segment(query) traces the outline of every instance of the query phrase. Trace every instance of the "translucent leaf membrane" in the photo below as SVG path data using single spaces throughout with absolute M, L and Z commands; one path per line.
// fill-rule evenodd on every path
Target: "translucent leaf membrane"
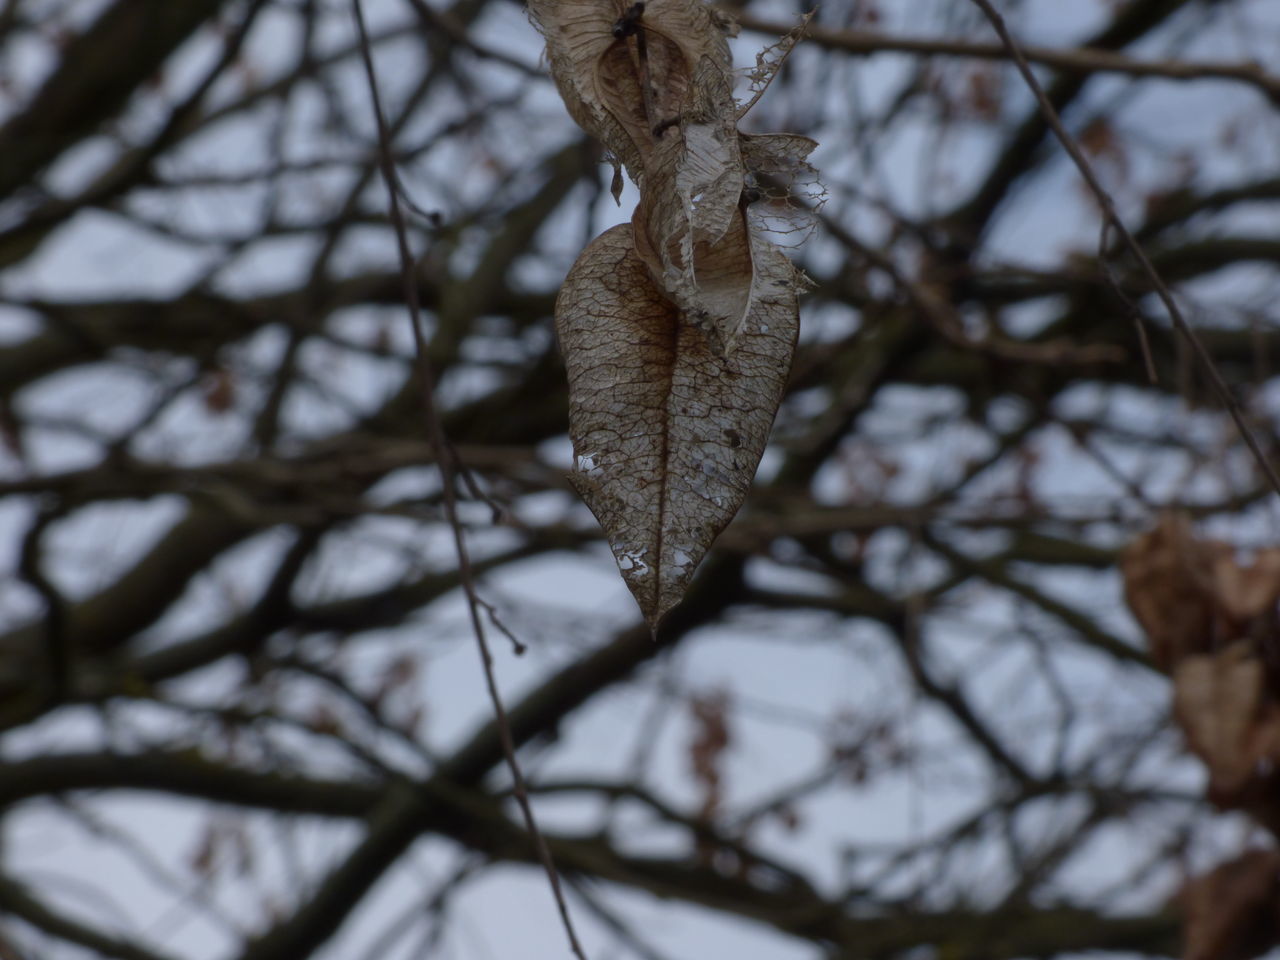
M 653 629 L 681 598 L 700 560 L 746 499 L 786 383 L 798 330 L 798 272 L 778 249 L 764 244 L 756 259 L 758 294 L 739 331 L 737 350 L 722 353 L 655 282 L 638 253 L 630 224 L 610 229 L 586 248 L 566 278 L 556 305 L 557 328 L 570 382 L 570 429 L 576 464 L 571 480 L 604 529 L 624 579 Z
M 806 159 L 818 143 L 810 138 L 791 134 L 740 135 L 740 150 L 745 169 L 744 188 L 752 202 L 750 208 L 760 227 L 771 241 L 787 247 L 798 247 L 816 230 L 816 213 L 825 202 L 826 193 L 815 168 Z
M 712 336 L 718 349 L 723 349 L 732 338 L 747 309 L 752 264 L 740 207 L 744 175 L 735 132 L 724 133 L 710 125 L 694 124 L 661 148 L 650 167 L 633 220 L 638 250 L 656 283 L 700 326 Z
M 656 152 L 633 220 L 639 252 L 659 286 L 710 336 L 716 349 L 732 350 L 741 324 L 751 308 L 757 253 L 778 240 L 795 247 L 807 237 L 814 224 L 813 212 L 823 199 L 815 171 L 804 159 L 817 144 L 809 138 L 791 135 L 740 136 L 735 129 L 728 140 L 719 142 L 702 125 L 692 125 Z M 791 199 L 794 181 L 813 186 L 815 199 L 801 206 Z M 750 209 L 750 229 L 743 215 L 743 209 Z M 731 157 L 734 165 L 726 167 L 719 161 Z
M 758 102 L 806 31 L 815 12 L 803 15 L 799 24 L 778 41 L 757 54 L 755 67 L 747 71 L 749 86 L 750 98 L 738 108 L 737 119 L 741 118 Z
M 651 0 L 634 14 L 635 4 L 613 0 L 529 0 L 529 12 L 546 39 L 551 72 L 572 117 L 620 159 L 636 182 L 643 180 L 646 159 L 665 133 L 684 117 L 723 111 L 723 107 L 708 104 L 708 91 L 695 86 L 694 76 L 731 78 L 732 60 L 726 39 L 731 30 L 728 21 L 698 0 Z M 717 85 L 731 91 L 731 80 L 721 79 Z
M 602 524 L 624 578 L 653 629 L 682 595 L 702 557 L 745 500 L 788 377 L 798 326 L 799 274 L 771 238 L 792 236 L 806 223 L 793 194 L 796 184 L 817 185 L 816 175 L 805 159 L 815 143 L 792 135 L 744 136 L 736 128 L 744 109 L 733 97 L 733 72 L 727 40 L 734 26 L 701 0 L 530 0 L 530 13 L 546 37 L 551 71 L 572 116 L 622 162 L 638 185 L 641 198 L 629 225 L 617 226 L 589 245 L 572 269 L 557 300 L 556 319 L 570 386 L 570 431 L 577 456 L 573 483 Z M 751 77 L 757 99 L 800 36 L 797 30 L 763 55 Z

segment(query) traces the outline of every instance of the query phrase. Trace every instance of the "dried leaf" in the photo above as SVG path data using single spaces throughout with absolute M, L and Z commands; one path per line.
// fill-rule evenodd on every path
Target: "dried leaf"
M 1226 644 L 1242 637 L 1275 637 L 1277 630 L 1277 603 L 1280 599 L 1280 549 L 1256 550 L 1249 565 L 1242 564 L 1234 547 L 1220 541 L 1197 539 L 1187 514 L 1170 512 L 1162 515 L 1156 529 L 1136 539 L 1124 552 L 1119 563 L 1124 577 L 1126 601 L 1149 638 L 1154 661 L 1167 672 L 1184 657 L 1219 650 Z
M 1002 99 L 999 94 L 999 76 L 988 66 L 983 65 L 969 75 L 966 86 L 964 105 L 973 115 L 985 122 L 994 122 L 999 120 Z
M 810 22 L 815 14 L 816 10 L 803 15 L 799 24 L 778 41 L 757 54 L 756 66 L 747 73 L 751 98 L 737 110 L 739 119 L 754 107 L 777 75 L 794 48 L 807 30 Z
M 774 808 L 773 814 L 787 833 L 796 833 L 803 825 L 803 819 L 794 806 L 785 803 Z
M 341 718 L 330 706 L 324 703 L 318 703 L 312 708 L 306 721 L 307 728 L 317 734 L 338 737 L 343 736 L 345 732 Z
M 769 221 L 752 208 L 759 199 L 789 204 L 788 182 L 813 170 L 803 161 L 813 142 L 799 137 L 744 138 L 735 127 L 742 112 L 733 96 L 732 61 L 726 38 L 736 31 L 731 20 L 700 0 L 530 0 L 530 14 L 546 38 L 551 70 L 571 115 L 625 165 L 641 191 L 631 225 L 612 229 L 584 251 L 563 286 L 555 313 L 570 384 L 570 428 L 578 464 L 573 483 L 603 525 L 623 575 L 653 629 L 680 598 L 706 550 L 743 503 L 787 379 L 798 326 L 797 299 L 800 276 L 768 235 Z M 759 60 L 757 97 L 800 35 L 795 31 Z
M 777 227 L 782 221 L 767 222 L 757 213 L 758 204 L 742 208 L 743 189 L 763 179 L 790 210 L 790 179 L 812 170 L 803 159 L 815 144 L 807 138 L 785 135 L 741 137 L 742 146 L 749 145 L 750 157 L 740 154 L 739 136 L 707 124 L 683 126 L 680 138 L 671 138 L 655 152 L 634 218 L 637 248 L 659 286 L 710 336 L 715 347 L 726 352 L 735 348 L 737 335 L 760 290 L 755 261 L 760 251 L 773 246 L 765 227 Z
M 613 165 L 613 174 L 611 179 L 610 192 L 616 204 L 620 205 L 621 201 L 621 197 L 625 187 L 621 164 L 614 158 Z
M 566 278 L 556 305 L 557 326 L 570 384 L 570 433 L 574 444 L 576 468 L 572 481 L 605 530 L 623 576 L 652 628 L 679 601 L 702 556 L 744 502 L 785 386 L 798 329 L 797 272 L 778 249 L 765 244 L 757 253 L 756 278 L 760 293 L 740 330 L 738 348 L 727 355 L 716 350 L 705 332 L 689 322 L 653 280 L 635 248 L 631 226 L 613 227 L 587 247 Z
M 802 135 L 782 134 L 740 134 L 741 155 L 748 172 L 749 185 L 769 199 L 790 200 L 799 195 L 810 197 L 816 202 L 821 198 L 816 170 L 807 161 L 807 157 L 817 145 L 816 141 Z
M 1280 705 L 1267 698 L 1265 665 L 1251 653 L 1247 642 L 1237 642 L 1214 656 L 1190 656 L 1177 665 L 1174 675 L 1174 715 L 1186 734 L 1189 749 L 1204 761 L 1210 773 L 1210 797 L 1224 807 L 1241 807 L 1254 781 L 1270 773 L 1280 753 Z
M 740 135 L 740 148 L 746 173 L 744 184 L 747 196 L 753 201 L 751 208 L 753 215 L 772 240 L 790 247 L 799 246 L 813 231 L 817 221 L 816 213 L 825 201 L 827 195 L 815 169 L 806 159 L 818 143 L 810 138 L 792 134 Z
M 1280 942 L 1280 852 L 1269 850 L 1253 850 L 1188 883 L 1181 894 L 1184 917 L 1184 960 L 1245 960 L 1262 954 Z
M 709 822 L 714 818 L 723 799 L 723 779 L 722 768 L 723 758 L 732 740 L 728 722 L 729 694 L 722 690 L 694 697 L 690 703 L 696 732 L 689 748 L 689 758 L 694 778 L 702 790 L 703 797 L 698 819 Z
M 642 181 L 645 161 L 662 135 L 662 128 L 692 116 L 711 113 L 708 96 L 728 90 L 731 105 L 732 59 L 726 40 L 734 28 L 722 15 L 698 0 L 656 0 L 635 4 L 605 0 L 530 0 L 529 12 L 546 39 L 552 75 L 573 119 L 623 161 L 634 180 Z M 707 89 L 714 77 L 716 90 Z
M 746 220 L 735 201 L 732 220 L 726 226 L 728 233 L 712 240 L 700 236 L 695 223 L 663 201 L 669 198 L 679 203 L 680 196 L 673 191 L 644 193 L 633 219 L 635 241 L 638 254 L 647 266 L 654 281 L 685 314 L 708 335 L 714 348 L 722 352 L 730 349 L 749 307 L 752 280 L 755 272 Z
M 1153 660 L 1166 672 L 1185 656 L 1211 650 L 1213 615 L 1212 588 L 1213 576 L 1211 559 L 1205 556 L 1195 539 L 1190 520 L 1185 514 L 1165 513 L 1154 530 L 1137 538 L 1121 555 L 1120 566 L 1124 579 L 1126 601 L 1149 639 Z
M 214 369 L 206 376 L 203 386 L 203 399 L 205 407 L 211 414 L 223 414 L 228 412 L 234 407 L 237 397 L 236 381 L 230 371 L 220 366 Z
M 1254 553 L 1248 566 L 1241 566 L 1233 550 L 1223 544 L 1213 559 L 1213 575 L 1216 595 L 1226 614 L 1239 624 L 1274 614 L 1280 594 L 1280 548 L 1259 550 Z

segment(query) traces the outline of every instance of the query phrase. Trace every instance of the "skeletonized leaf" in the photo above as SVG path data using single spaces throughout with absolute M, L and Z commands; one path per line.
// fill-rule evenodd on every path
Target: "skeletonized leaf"
M 751 96 L 749 100 L 738 108 L 738 119 L 748 113 L 760 99 L 782 67 L 788 57 L 806 31 L 816 11 L 812 11 L 803 15 L 799 24 L 778 41 L 757 54 L 757 66 L 748 72 Z
M 774 134 L 740 135 L 740 152 L 745 169 L 744 186 L 755 200 L 751 208 L 776 240 L 788 246 L 797 246 L 807 238 L 816 224 L 816 211 L 825 203 L 825 191 L 815 168 L 806 159 L 817 146 L 817 141 L 800 135 L 780 133 Z
M 754 267 L 749 233 L 744 216 L 736 199 L 723 232 L 714 239 L 706 239 L 679 207 L 680 196 L 672 191 L 655 191 L 643 195 L 633 217 L 637 253 L 650 271 L 651 277 L 684 312 L 688 319 L 708 335 L 715 349 L 727 352 L 748 312 Z
M 638 183 L 643 177 L 645 160 L 668 130 L 686 117 L 710 114 L 709 95 L 717 95 L 720 88 L 731 90 L 732 60 L 726 40 L 734 26 L 701 0 L 653 0 L 639 5 L 626 0 L 529 0 L 529 12 L 546 39 L 551 72 L 573 119 L 618 156 Z M 708 77 L 723 77 L 714 90 L 707 89 Z
M 556 320 L 570 385 L 570 430 L 577 465 L 571 480 L 604 528 L 622 574 L 652 628 L 679 601 L 701 558 L 744 501 L 766 442 L 786 382 L 798 329 L 797 272 L 780 250 L 762 242 L 755 263 L 758 294 L 738 334 L 737 349 L 727 354 L 715 349 L 705 331 L 695 326 L 655 283 L 635 247 L 632 226 L 623 223 L 590 243 L 570 272 L 557 299 Z
M 769 244 L 763 229 L 775 235 L 797 232 L 803 235 L 812 213 L 792 202 L 793 187 L 799 181 L 802 190 L 817 183 L 816 174 L 804 158 L 817 145 L 809 138 L 785 134 L 742 136 L 730 124 L 684 124 L 679 135 L 662 143 L 651 157 L 639 205 L 633 217 L 638 252 L 650 268 L 655 280 L 688 316 L 708 333 L 717 349 L 732 351 L 739 328 L 751 310 L 756 255 Z M 745 187 L 756 198 L 745 221 L 742 206 Z
M 555 312 L 570 385 L 570 428 L 577 457 L 575 485 L 604 527 L 623 575 L 653 628 L 679 599 L 703 555 L 746 498 L 788 375 L 798 324 L 797 296 L 801 278 L 768 233 L 791 234 L 791 184 L 814 174 L 805 160 L 813 141 L 785 135 L 746 138 L 735 129 L 739 116 L 727 39 L 733 23 L 702 0 L 529 0 L 530 12 L 546 38 L 552 73 L 573 118 L 623 162 L 641 190 L 632 224 L 611 230 L 584 251 L 563 286 Z M 764 56 L 754 76 L 757 99 L 799 35 L 795 33 Z

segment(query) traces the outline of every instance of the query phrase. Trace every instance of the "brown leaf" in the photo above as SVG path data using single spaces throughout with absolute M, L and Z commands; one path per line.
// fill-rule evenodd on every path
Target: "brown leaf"
M 581 127 L 604 143 L 624 163 L 637 183 L 642 180 L 646 159 L 662 135 L 661 129 L 695 113 L 707 114 L 707 95 L 726 96 L 732 110 L 732 58 L 726 41 L 734 26 L 722 15 L 700 0 L 653 0 L 637 5 L 623 0 L 529 0 L 529 13 L 546 39 L 551 72 L 571 115 Z M 716 90 L 706 89 L 714 78 Z
M 964 105 L 975 117 L 987 122 L 995 122 L 1000 118 L 1001 100 L 999 93 L 999 76 L 988 66 L 977 67 L 968 77 L 964 97 Z
M 1265 665 L 1251 653 L 1248 642 L 1237 642 L 1214 656 L 1200 655 L 1185 658 L 1174 671 L 1174 715 L 1186 734 L 1189 749 L 1203 760 L 1210 772 L 1210 798 L 1224 807 L 1240 807 L 1254 782 L 1269 774 L 1280 753 L 1280 705 L 1267 698 Z
M 236 381 L 231 372 L 224 367 L 219 366 L 210 371 L 205 378 L 203 386 L 203 399 L 205 407 L 211 414 L 225 414 L 234 407 L 237 397 Z
M 1119 565 L 1124 578 L 1125 596 L 1130 609 L 1148 636 L 1153 660 L 1166 672 L 1185 656 L 1213 649 L 1213 626 L 1214 618 L 1212 557 L 1206 555 L 1195 538 L 1190 519 L 1185 514 L 1169 512 L 1162 515 L 1154 530 L 1137 538 L 1122 554 Z
M 1127 181 L 1130 169 L 1129 157 L 1121 137 L 1108 118 L 1098 117 L 1092 121 L 1081 131 L 1079 139 L 1082 148 L 1098 160 L 1106 162 L 1113 170 L 1119 183 L 1123 184 Z
M 807 161 L 807 157 L 817 147 L 817 142 L 808 137 L 794 134 L 778 133 L 774 134 L 739 134 L 741 154 L 748 173 L 749 185 L 759 191 L 763 197 L 776 200 L 788 200 L 800 194 L 817 204 L 821 201 L 822 195 L 817 172 Z
M 642 198 L 633 218 L 638 253 L 650 268 L 653 279 L 686 314 L 710 336 L 714 347 L 727 352 L 735 348 L 737 336 L 760 290 L 755 259 L 771 245 L 755 207 L 742 208 L 743 187 L 761 182 L 787 199 L 792 179 L 812 169 L 803 159 L 816 143 L 808 138 L 780 134 L 740 139 L 732 127 L 719 124 L 684 124 L 678 137 L 668 138 L 653 155 L 642 188 Z
M 1280 852 L 1272 850 L 1253 850 L 1188 883 L 1180 896 L 1184 913 L 1184 945 L 1183 960 L 1247 960 L 1262 954 L 1280 942 Z
M 305 722 L 308 729 L 317 734 L 339 737 L 345 733 L 341 719 L 328 704 L 320 703 L 314 706 Z
M 603 525 L 624 577 L 653 630 L 682 595 L 705 551 L 738 510 L 749 488 L 787 379 L 796 336 L 799 275 L 767 234 L 767 221 L 751 208 L 757 199 L 786 202 L 792 173 L 813 172 L 804 160 L 813 143 L 800 137 L 743 138 L 735 126 L 743 112 L 733 97 L 732 60 L 726 38 L 736 30 L 730 19 L 700 0 L 530 0 L 530 14 L 546 38 L 551 70 L 572 117 L 623 162 L 641 190 L 631 226 L 614 228 L 588 247 L 568 275 L 556 306 L 557 325 L 570 382 L 570 427 L 578 467 L 572 482 Z M 758 98 L 799 37 L 804 25 L 760 57 L 752 86 Z
M 724 755 L 732 741 L 728 720 L 729 694 L 723 690 L 694 697 L 690 703 L 696 732 L 689 748 L 689 757 L 694 778 L 702 789 L 703 798 L 698 819 L 709 821 L 715 817 L 723 797 L 723 777 L 721 767 Z
M 1119 563 L 1124 577 L 1126 601 L 1148 636 L 1154 661 L 1167 672 L 1183 657 L 1218 650 L 1231 641 L 1245 637 L 1260 639 L 1274 638 L 1277 633 L 1277 604 L 1280 599 L 1280 548 L 1257 550 L 1246 565 L 1232 546 L 1221 541 L 1197 539 L 1187 514 L 1170 512 L 1161 516 L 1156 529 L 1136 539 L 1124 552 Z
M 653 190 L 643 195 L 633 218 L 637 251 L 655 282 L 687 317 L 707 334 L 714 349 L 723 352 L 733 348 L 740 327 L 748 312 L 755 269 L 746 218 L 734 200 L 732 215 L 719 236 L 709 238 L 696 220 L 696 210 L 690 218 L 678 209 L 683 198 L 674 191 Z
M 787 833 L 796 833 L 803 825 L 803 818 L 791 804 L 781 804 L 773 810 L 773 814 Z
M 1280 548 L 1259 550 L 1254 553 L 1248 566 L 1241 566 L 1234 551 L 1223 545 L 1213 558 L 1213 569 L 1215 593 L 1225 613 L 1235 621 L 1242 623 L 1272 614 L 1280 597 Z
M 785 386 L 798 329 L 797 273 L 779 249 L 764 244 L 757 255 L 757 298 L 738 335 L 738 348 L 726 355 L 716 350 L 705 332 L 690 323 L 654 282 L 636 250 L 630 224 L 613 227 L 587 247 L 567 277 L 556 304 L 557 327 L 570 385 L 570 433 L 574 444 L 576 469 L 570 480 L 604 527 L 623 576 L 652 628 L 680 598 L 706 550 L 739 509 L 748 491 Z

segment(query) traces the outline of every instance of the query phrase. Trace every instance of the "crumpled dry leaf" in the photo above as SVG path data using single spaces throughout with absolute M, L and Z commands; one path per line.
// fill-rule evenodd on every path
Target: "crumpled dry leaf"
M 1243 563 L 1235 548 L 1224 542 L 1196 538 L 1190 518 L 1184 513 L 1169 512 L 1162 515 L 1155 529 L 1137 538 L 1121 555 L 1120 568 L 1124 577 L 1126 601 L 1148 637 L 1154 662 L 1167 672 L 1185 657 L 1219 650 L 1227 643 L 1245 636 L 1276 636 L 1276 611 L 1280 596 L 1280 548 L 1255 551 L 1249 563 Z
M 1242 566 L 1234 550 L 1225 544 L 1220 544 L 1213 561 L 1213 573 L 1216 597 L 1227 615 L 1240 624 L 1274 614 L 1280 595 L 1280 547 L 1254 551 L 1248 565 Z
M 1155 529 L 1137 538 L 1121 555 L 1119 566 L 1124 578 L 1125 597 L 1130 609 L 1148 636 L 1153 660 L 1166 672 L 1183 657 L 1213 649 L 1212 629 L 1214 620 L 1212 559 L 1205 554 L 1195 536 L 1190 519 L 1185 514 L 1168 512 L 1161 516 Z
M 694 696 L 689 703 L 694 727 L 694 738 L 689 747 L 689 758 L 694 781 L 700 787 L 703 799 L 698 814 L 698 820 L 709 823 L 715 819 L 723 800 L 724 764 L 725 755 L 733 741 L 729 718 L 730 696 L 726 690 L 717 690 Z
M 1253 850 L 1186 884 L 1180 896 L 1184 914 L 1184 945 L 1183 960 L 1245 960 L 1262 954 L 1280 942 L 1280 852 L 1272 850 Z
M 1280 756 L 1280 705 L 1268 695 L 1266 666 L 1251 652 L 1249 642 L 1238 641 L 1215 655 L 1193 655 L 1179 662 L 1174 673 L 1174 716 L 1186 734 L 1189 749 L 1204 762 L 1210 774 L 1210 798 L 1227 809 L 1243 806 L 1262 780 L 1269 776 Z
M 620 569 L 652 628 L 681 597 L 705 551 L 745 500 L 788 377 L 798 326 L 798 292 L 802 279 L 770 236 L 776 214 L 791 204 L 790 181 L 817 182 L 805 159 L 814 141 L 787 135 L 746 137 L 736 129 L 744 110 L 733 97 L 732 60 L 726 38 L 737 30 L 732 21 L 701 0 L 529 0 L 530 14 L 546 38 L 551 71 L 572 116 L 623 163 L 641 191 L 631 225 L 614 228 L 588 246 L 569 274 L 557 302 L 556 319 L 570 384 L 570 428 L 578 468 L 571 480 L 604 527 Z M 801 34 L 794 32 L 762 56 L 752 77 L 755 103 Z
M 700 0 L 653 0 L 640 4 L 603 0 L 529 0 L 529 13 L 545 37 L 552 75 L 573 119 L 621 159 L 634 180 L 642 182 L 646 159 L 661 138 L 663 124 L 669 129 L 690 117 L 720 115 L 732 108 L 732 59 L 726 38 L 736 32 L 736 25 Z M 727 96 L 728 104 L 708 102 L 713 96 Z
M 776 201 L 770 212 L 781 224 L 798 209 L 787 191 L 793 179 L 816 184 L 816 175 L 803 158 L 815 144 L 806 138 L 784 135 L 746 137 L 737 133 L 737 120 L 759 98 L 801 35 L 809 19 L 761 55 L 751 76 L 754 98 L 743 107 L 734 100 L 732 60 L 725 37 L 735 31 L 730 21 L 700 0 L 656 0 L 628 5 L 624 0 L 530 0 L 530 13 L 545 36 L 553 75 L 573 118 L 621 159 L 642 192 L 634 218 L 638 248 L 659 286 L 725 350 L 732 350 L 737 331 L 750 309 L 752 254 L 741 212 L 744 193 Z M 752 158 L 741 155 L 749 143 Z
M 1198 538 L 1186 513 L 1167 512 L 1152 531 L 1136 539 L 1123 553 L 1120 561 L 1128 604 L 1148 636 L 1154 662 L 1172 676 L 1174 688 L 1173 716 L 1186 735 L 1187 748 L 1204 763 L 1209 774 L 1208 798 L 1223 809 L 1242 810 L 1280 837 L 1280 637 L 1280 549 L 1257 550 L 1247 557 L 1226 542 Z
M 680 599 L 702 556 L 744 502 L 786 383 L 798 328 L 798 273 L 779 249 L 762 243 L 757 252 L 756 275 L 761 291 L 738 333 L 738 349 L 726 355 L 715 349 L 705 332 L 689 322 L 654 281 L 636 250 L 631 225 L 614 226 L 586 248 L 566 278 L 556 305 L 557 326 L 570 384 L 570 429 L 577 467 L 570 479 L 604 528 L 624 579 L 653 629 Z
M 816 143 L 807 138 L 784 134 L 746 137 L 707 125 L 683 126 L 681 135 L 662 144 L 650 162 L 641 200 L 633 217 L 637 248 L 659 286 L 711 337 L 714 348 L 727 352 L 734 349 L 738 332 L 759 290 L 755 261 L 759 250 L 773 245 L 762 229 L 766 224 L 755 203 L 743 204 L 744 190 L 751 186 L 754 200 L 764 196 L 755 184 L 765 182 L 788 212 L 798 209 L 790 201 L 790 179 L 812 170 L 804 159 Z
M 818 143 L 807 136 L 784 134 L 739 134 L 741 156 L 747 173 L 744 182 L 748 194 L 757 200 L 751 208 L 763 220 L 776 240 L 785 240 L 787 246 L 794 246 L 806 239 L 816 225 L 816 211 L 825 201 L 825 191 L 815 168 L 806 160 Z

